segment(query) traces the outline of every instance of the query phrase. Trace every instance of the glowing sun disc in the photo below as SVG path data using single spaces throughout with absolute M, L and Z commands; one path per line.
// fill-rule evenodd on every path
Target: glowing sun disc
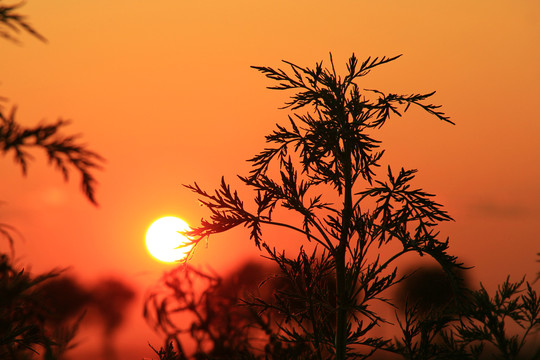
M 153 222 L 148 229 L 146 233 L 146 246 L 149 253 L 157 259 L 163 262 L 173 262 L 184 259 L 187 253 L 192 246 L 177 248 L 181 245 L 185 244 L 190 241 L 178 231 L 185 231 L 190 229 L 188 224 L 180 218 L 172 216 L 166 216 L 168 217 L 163 217 Z

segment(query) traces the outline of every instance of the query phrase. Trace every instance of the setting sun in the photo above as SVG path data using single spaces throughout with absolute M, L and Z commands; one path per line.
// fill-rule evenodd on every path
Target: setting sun
M 160 261 L 165 262 L 173 262 L 184 259 L 187 252 L 190 250 L 191 246 L 178 248 L 180 246 L 187 243 L 189 241 L 178 231 L 184 231 L 189 230 L 189 225 L 183 220 L 177 217 L 171 216 L 163 217 L 153 222 L 148 229 L 146 233 L 146 247 L 151 255 Z

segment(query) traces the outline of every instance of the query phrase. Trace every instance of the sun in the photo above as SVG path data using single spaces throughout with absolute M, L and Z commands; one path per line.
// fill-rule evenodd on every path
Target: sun
M 179 231 L 185 231 L 190 229 L 188 224 L 183 220 L 177 217 L 171 216 L 166 216 L 154 221 L 149 227 L 146 233 L 146 246 L 149 253 L 158 260 L 164 262 L 175 262 L 184 259 L 191 246 L 179 248 L 179 246 L 185 244 L 189 241 L 186 237 L 179 233 Z

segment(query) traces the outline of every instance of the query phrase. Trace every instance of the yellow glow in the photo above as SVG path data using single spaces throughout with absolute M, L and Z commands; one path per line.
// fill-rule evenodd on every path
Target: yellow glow
M 157 259 L 163 262 L 173 262 L 184 259 L 191 246 L 179 248 L 178 247 L 188 242 L 189 240 L 178 232 L 181 231 L 185 231 L 190 229 L 188 224 L 183 220 L 177 217 L 171 216 L 162 217 L 151 224 L 146 233 L 146 246 L 150 254 Z

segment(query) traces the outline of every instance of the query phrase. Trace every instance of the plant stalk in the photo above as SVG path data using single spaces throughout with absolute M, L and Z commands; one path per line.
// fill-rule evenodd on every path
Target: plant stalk
M 342 229 L 335 257 L 336 269 L 336 291 L 337 301 L 336 324 L 336 337 L 335 341 L 336 349 L 336 360 L 345 360 L 347 349 L 347 312 L 348 302 L 346 284 L 346 263 L 345 258 L 347 246 L 349 238 L 349 230 L 351 226 L 352 214 L 352 168 L 350 151 L 347 143 L 345 141 L 344 146 L 344 150 L 342 154 L 343 160 L 344 190 L 344 202 L 342 214 Z

